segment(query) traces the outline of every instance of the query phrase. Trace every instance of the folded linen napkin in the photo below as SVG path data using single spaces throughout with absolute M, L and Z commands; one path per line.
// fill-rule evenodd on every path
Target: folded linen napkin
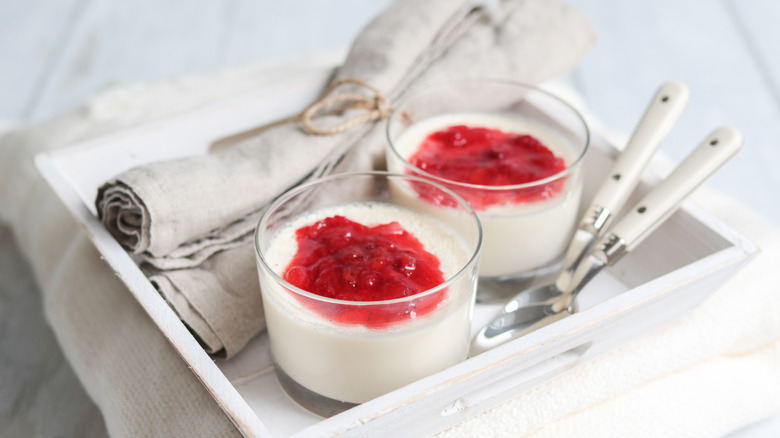
M 31 266 L 43 295 L 45 312 L 62 349 L 91 398 L 100 407 L 110 436 L 240 436 L 237 431 L 138 303 L 98 255 L 85 235 L 34 169 L 32 159 L 37 152 L 84 141 L 217 97 L 225 97 L 243 89 L 249 90 L 284 73 L 322 67 L 307 55 L 290 64 L 271 63 L 163 83 L 118 86 L 95 98 L 87 107 L 34 126 L 20 129 L 0 138 L 0 219 L 12 227 L 17 242 Z M 753 262 L 686 318 L 558 376 L 496 408 L 442 433 L 442 437 L 652 436 L 719 437 L 780 411 L 780 319 L 780 280 L 776 268 L 780 262 L 780 229 L 737 201 L 717 193 L 699 191 L 693 198 L 761 247 L 763 251 Z
M 281 124 L 237 145 L 223 153 L 156 163 L 127 171 L 100 188 L 96 202 L 99 215 L 108 229 L 127 248 L 161 270 L 197 266 L 212 254 L 247 239 L 257 220 L 261 207 L 285 189 L 304 180 L 330 172 L 348 150 L 381 125 L 377 121 L 326 136 L 311 135 L 297 123 Z M 394 102 L 413 86 L 454 77 L 491 77 L 536 82 L 561 73 L 573 67 L 593 44 L 594 35 L 587 21 L 575 10 L 561 3 L 509 0 L 482 5 L 444 0 L 400 0 L 366 27 L 356 40 L 346 60 L 336 73 L 334 81 L 355 78 L 370 84 Z M 322 118 L 316 122 L 328 126 L 350 120 L 360 108 Z M 336 93 L 362 93 L 361 87 L 345 86 Z
M 122 244 L 136 254 L 147 254 L 149 262 L 162 269 L 190 267 L 195 266 L 236 239 L 246 236 L 256 221 L 256 217 L 246 218 L 283 190 L 310 176 L 317 176 L 334 164 L 325 158 L 338 159 L 337 144 L 350 145 L 365 134 L 367 126 L 331 136 L 312 136 L 303 131 L 298 124 L 284 124 L 235 146 L 224 153 L 158 163 L 130 170 L 100 188 L 96 202 L 99 214 L 108 228 Z M 337 73 L 337 78 L 356 77 L 388 91 L 409 68 L 419 62 L 428 47 L 437 43 L 439 39 L 448 40 L 448 31 L 462 23 L 469 10 L 460 2 L 434 0 L 425 2 L 401 1 L 392 6 L 372 23 L 357 39 L 349 56 Z
M 228 357 L 236 353 L 264 326 L 252 252 L 247 248 L 263 205 L 289 187 L 301 181 L 335 171 L 373 168 L 383 149 L 383 123 L 374 119 L 346 131 L 325 136 L 309 134 L 298 121 L 273 127 L 221 153 L 155 163 L 128 170 L 99 188 L 96 204 L 102 221 L 117 239 L 133 253 L 142 255 L 150 279 L 210 354 Z M 419 1 L 401 0 L 384 12 L 358 36 L 344 64 L 337 70 L 334 80 L 360 79 L 394 102 L 413 88 L 455 77 L 509 78 L 525 82 L 538 82 L 574 68 L 596 39 L 588 22 L 577 10 L 556 1 L 507 0 L 484 5 L 438 0 Z M 343 123 L 363 114 L 361 108 L 315 119 L 317 127 Z M 335 92 L 363 93 L 363 88 L 348 84 Z

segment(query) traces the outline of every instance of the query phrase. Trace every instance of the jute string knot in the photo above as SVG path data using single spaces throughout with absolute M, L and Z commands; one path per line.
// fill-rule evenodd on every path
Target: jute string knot
M 393 109 L 386 96 L 377 88 L 359 79 L 353 78 L 346 78 L 334 82 L 323 94 L 321 98 L 313 103 L 301 113 L 301 119 L 304 128 L 308 133 L 318 135 L 329 135 L 346 131 L 358 125 L 368 122 L 385 119 L 389 117 Z M 326 127 L 318 127 L 314 125 L 313 119 L 320 115 L 321 110 L 328 108 L 327 114 L 333 114 L 340 113 L 349 109 L 362 108 L 366 111 L 337 125 Z M 371 91 L 373 95 L 354 93 L 334 93 L 341 86 L 346 84 L 357 85 Z

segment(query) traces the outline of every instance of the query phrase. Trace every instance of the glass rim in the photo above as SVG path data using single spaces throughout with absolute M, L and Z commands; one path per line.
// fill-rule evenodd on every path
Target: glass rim
M 263 269 L 269 273 L 274 280 L 288 290 L 297 294 L 317 301 L 348 306 L 366 306 L 387 305 L 408 302 L 440 292 L 465 275 L 468 268 L 476 263 L 477 258 L 480 253 L 483 240 L 483 232 L 481 223 L 474 209 L 460 196 L 453 191 L 437 183 L 421 177 L 383 171 L 364 171 L 333 174 L 299 185 L 286 191 L 266 206 L 259 220 L 254 232 L 253 241 L 255 252 L 261 261 Z M 458 271 L 439 285 L 410 296 L 388 300 L 370 301 L 354 301 L 331 298 L 315 294 L 293 285 L 272 269 L 260 248 L 260 231 L 267 221 L 269 214 L 289 199 L 315 186 L 334 180 L 355 176 L 370 177 L 380 176 L 407 179 L 431 185 L 454 197 L 458 203 L 475 220 L 477 235 L 476 244 L 468 259 Z
M 404 166 L 427 178 L 449 185 L 453 185 L 466 189 L 496 191 L 528 189 L 547 184 L 568 176 L 579 166 L 590 147 L 591 141 L 590 129 L 585 119 L 579 111 L 564 99 L 548 91 L 536 86 L 516 81 L 497 79 L 462 79 L 442 83 L 424 90 L 418 90 L 401 99 L 389 116 L 386 123 L 385 136 L 392 154 L 399 159 Z M 498 186 L 467 183 L 453 180 L 429 173 L 414 165 L 401 155 L 397 148 L 390 131 L 393 120 L 397 119 L 403 105 L 412 99 L 432 92 L 437 89 L 450 88 L 459 83 L 485 83 L 505 85 L 509 85 L 520 88 L 524 88 L 541 94 L 558 102 L 571 111 L 581 123 L 584 130 L 585 138 L 584 145 L 581 151 L 569 165 L 563 170 L 547 177 L 529 182 L 520 184 Z

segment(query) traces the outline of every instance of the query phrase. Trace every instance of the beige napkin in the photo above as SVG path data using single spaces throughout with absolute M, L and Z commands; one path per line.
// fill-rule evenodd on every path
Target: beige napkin
M 238 436 L 237 431 L 138 303 L 94 250 L 88 239 L 34 169 L 31 158 L 39 151 L 65 146 L 159 117 L 167 112 L 250 89 L 282 75 L 323 66 L 308 56 L 284 64 L 276 62 L 156 84 L 120 85 L 96 97 L 84 108 L 0 138 L 0 219 L 12 227 L 19 246 L 30 263 L 43 295 L 46 315 L 68 360 L 92 399 L 99 406 L 110 434 L 116 437 L 161 436 Z M 776 268 L 780 262 L 780 229 L 735 200 L 716 193 L 698 193 L 698 201 L 763 248 L 756 259 L 699 308 L 684 319 L 548 381 L 502 405 L 443 433 L 443 437 L 647 436 L 718 437 L 780 411 L 780 318 L 780 280 Z
M 256 212 L 274 196 L 304 179 L 320 175 L 333 165 L 343 151 L 364 136 L 370 125 L 360 126 L 350 131 L 329 136 L 312 136 L 303 131 L 299 124 L 287 124 L 269 130 L 234 147 L 224 153 L 152 164 L 123 173 L 100 189 L 96 203 L 101 217 L 109 230 L 133 253 L 144 254 L 149 262 L 163 270 L 196 266 L 213 253 L 248 235 L 256 222 Z M 452 32 L 464 25 L 470 9 L 461 2 L 434 0 L 424 2 L 400 1 L 390 7 L 359 35 L 350 54 L 337 73 L 337 78 L 359 78 L 389 93 L 408 71 L 425 60 L 443 42 L 450 42 Z M 338 116 L 332 116 L 320 122 L 337 122 Z
M 155 163 L 126 171 L 100 188 L 96 204 L 103 223 L 125 247 L 144 258 L 149 278 L 209 352 L 227 358 L 239 351 L 264 325 L 252 251 L 248 247 L 263 205 L 287 188 L 303 180 L 335 171 L 375 168 L 381 161 L 384 142 L 382 121 L 372 121 L 338 134 L 324 136 L 308 134 L 299 123 L 281 124 L 218 154 Z M 337 71 L 335 79 L 358 78 L 383 91 L 392 103 L 413 88 L 455 77 L 494 77 L 535 83 L 574 68 L 596 39 L 588 22 L 578 11 L 557 1 L 508 0 L 480 6 L 447 0 L 400 0 L 383 13 L 358 36 L 344 64 Z M 347 121 L 363 110 L 352 110 L 315 120 L 317 126 L 330 126 Z M 352 86 L 338 92 L 364 92 Z
M 134 254 L 142 254 L 149 263 L 160 269 L 174 269 L 196 266 L 212 254 L 246 239 L 256 223 L 261 207 L 285 189 L 303 180 L 331 172 L 344 153 L 382 124 L 375 121 L 331 136 L 308 135 L 298 122 L 275 127 L 230 149 L 224 153 L 156 163 L 127 171 L 100 188 L 96 202 L 101 219 L 114 236 Z M 575 10 L 556 1 L 544 2 L 507 0 L 482 6 L 448 0 L 400 0 L 366 27 L 357 38 L 347 59 L 338 70 L 334 79 L 357 78 L 376 87 L 392 101 L 399 99 L 413 86 L 456 77 L 493 77 L 536 82 L 561 73 L 573 67 L 594 42 L 594 34 L 584 17 Z M 356 109 L 340 115 L 324 117 L 318 123 L 332 125 L 354 117 Z M 376 151 L 381 143 L 374 134 L 372 144 L 359 146 Z M 362 92 L 352 87 L 341 92 Z

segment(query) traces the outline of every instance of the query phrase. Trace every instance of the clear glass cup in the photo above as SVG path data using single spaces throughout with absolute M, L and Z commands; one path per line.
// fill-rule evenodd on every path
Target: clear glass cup
M 462 199 L 449 190 L 429 181 L 408 175 L 393 175 L 383 171 L 334 175 L 292 189 L 270 204 L 259 221 L 255 235 L 256 257 L 271 350 L 280 382 L 291 397 L 308 409 L 323 416 L 330 416 L 460 362 L 467 358 L 478 274 L 477 269 L 482 239 L 481 226 L 475 213 Z M 373 301 L 351 301 L 325 297 L 297 287 L 285 278 L 289 263 L 298 248 L 296 230 L 335 215 L 341 215 L 367 226 L 395 222 L 419 239 L 427 251 L 439 259 L 444 282 L 417 294 L 398 298 Z M 404 202 L 406 198 L 397 196 L 398 191 L 408 191 L 410 185 L 420 185 L 451 202 L 450 207 L 437 209 L 435 216 Z M 366 264 L 378 259 L 367 258 Z
M 484 238 L 480 269 L 480 290 L 476 300 L 487 302 L 506 299 L 520 291 L 521 287 L 554 273 L 561 268 L 563 257 L 576 225 L 583 184 L 582 162 L 590 141 L 588 126 L 577 110 L 560 98 L 536 87 L 508 81 L 473 79 L 432 86 L 413 93 L 397 104 L 387 123 L 387 165 L 390 172 L 419 176 L 437 182 L 462 196 L 477 212 L 483 227 Z M 562 160 L 564 168 L 535 181 L 511 185 L 484 185 L 465 182 L 442 176 L 434 169 L 424 170 L 412 163 L 419 147 L 431 133 L 459 125 L 494 129 L 513 134 L 527 134 L 537 139 Z M 432 206 L 441 206 L 447 203 L 418 189 L 416 197 Z M 471 168 L 471 160 L 458 165 L 465 171 Z M 478 171 L 479 162 L 474 160 L 474 172 Z

